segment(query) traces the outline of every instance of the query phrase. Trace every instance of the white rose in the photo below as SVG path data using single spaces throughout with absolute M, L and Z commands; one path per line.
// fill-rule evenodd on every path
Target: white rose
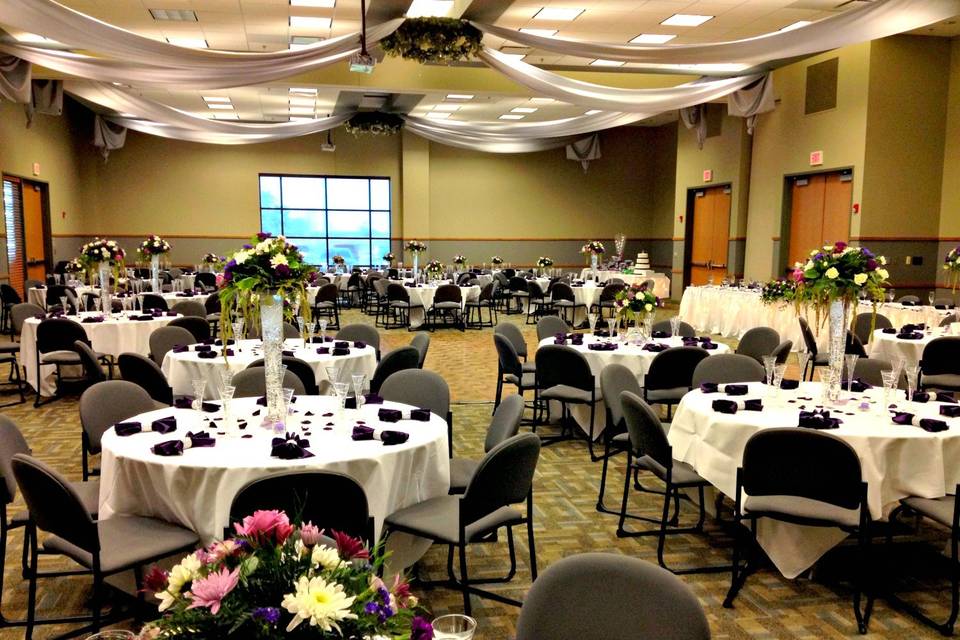
M 649 312 L 653 310 L 653 305 L 649 303 L 648 303 L 646 304 L 645 305 L 645 310 Z
M 824 274 L 827 278 L 832 279 L 836 279 L 839 275 L 839 271 L 834 267 L 830 267 Z
M 283 254 L 279 254 L 271 258 L 270 262 L 271 266 L 276 267 L 281 264 L 286 265 L 288 264 L 287 258 Z
M 881 279 L 882 280 L 886 280 L 889 276 L 888 271 L 884 269 L 877 269 L 876 272 Z
M 854 275 L 854 283 L 859 286 L 865 284 L 868 278 L 867 274 L 863 273 Z
M 325 569 L 331 570 L 337 568 L 342 562 L 336 549 L 326 546 L 316 545 L 313 549 L 311 561 L 314 566 L 321 566 Z
M 886 258 L 883 256 L 879 256 L 878 255 L 877 260 L 880 265 L 885 265 L 887 262 Z
M 803 266 L 803 270 L 808 270 L 812 269 L 815 266 L 813 261 L 809 261 Z
M 245 263 L 249 259 L 250 255 L 249 251 L 244 250 L 238 252 L 234 254 L 233 258 L 238 265 Z

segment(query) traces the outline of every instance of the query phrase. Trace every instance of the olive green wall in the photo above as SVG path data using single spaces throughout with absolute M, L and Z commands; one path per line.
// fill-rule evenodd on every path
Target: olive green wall
M 960 38 L 952 38 L 951 43 L 944 149 L 943 154 L 944 158 L 938 233 L 940 240 L 938 250 L 937 265 L 941 264 L 947 252 L 957 246 L 960 241 L 960 180 L 956 179 L 960 171 L 960 107 Z M 937 269 L 938 279 L 941 287 L 948 287 L 947 274 L 941 269 Z

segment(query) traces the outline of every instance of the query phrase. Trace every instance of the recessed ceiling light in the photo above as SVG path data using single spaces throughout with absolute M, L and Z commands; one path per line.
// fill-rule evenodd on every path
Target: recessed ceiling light
M 323 38 L 312 36 L 292 36 L 289 41 L 289 49 L 294 50 L 300 50 L 314 45 L 324 40 Z
M 406 18 L 429 17 L 447 17 L 452 10 L 454 5 L 454 0 L 413 0 L 405 14 Z
M 316 88 L 306 88 L 292 87 L 289 89 L 289 93 L 294 94 L 317 95 L 318 91 Z
M 524 118 L 524 115 L 512 114 L 506 114 L 499 116 L 499 119 L 504 120 L 519 120 Z
M 555 98 L 541 97 L 532 97 L 529 101 L 534 104 L 550 104 L 556 102 Z
M 558 30 L 554 29 L 521 28 L 520 31 L 527 34 L 544 37 L 551 37 L 555 35 Z
M 191 10 L 173 9 L 147 9 L 155 21 L 163 21 L 197 22 L 197 16 L 195 12 Z
M 715 16 L 692 14 L 674 14 L 674 15 L 661 22 L 660 24 L 666 26 L 672 26 L 695 27 L 700 25 L 712 19 Z
M 779 30 L 781 32 L 791 31 L 797 29 L 810 25 L 813 22 L 809 21 L 802 20 L 793 23 Z
M 663 44 L 677 37 L 675 34 L 641 34 L 631 40 L 630 43 L 637 44 Z
M 538 109 L 534 107 L 516 107 L 511 109 L 511 112 L 520 113 L 535 113 Z
M 219 96 L 203 96 L 202 98 L 205 102 L 210 103 L 230 103 L 231 101 L 230 97 Z
M 208 48 L 208 44 L 206 40 L 202 38 L 178 37 L 167 37 L 166 39 L 168 43 L 181 47 L 203 49 Z
M 585 115 L 589 116 L 598 114 L 602 112 L 602 111 L 597 109 L 593 109 L 585 112 L 584 115 Z
M 312 116 L 315 112 L 315 107 L 311 106 L 312 107 L 289 106 L 289 114 L 300 115 L 310 115 Z
M 461 105 L 455 104 L 438 104 L 433 107 L 433 111 L 438 112 L 453 112 L 459 110 L 461 107 Z
M 471 100 L 474 98 L 474 94 L 447 94 L 445 99 L 450 100 Z
M 432 119 L 448 119 L 452 114 L 448 112 L 443 112 L 431 111 L 426 114 L 426 117 Z
M 336 0 L 290 0 L 290 6 L 297 7 L 335 8 Z
M 608 60 L 600 59 L 596 59 L 589 64 L 592 66 L 617 67 L 623 66 L 626 62 L 622 61 Z
M 543 7 L 534 15 L 533 19 L 543 20 L 566 21 L 570 21 L 575 19 L 586 10 L 582 8 Z
M 234 105 L 227 103 L 228 104 L 220 103 L 207 103 L 207 108 L 215 110 L 234 110 Z
M 330 29 L 332 21 L 332 19 L 328 17 L 289 16 L 289 26 L 293 28 L 311 28 L 325 30 Z

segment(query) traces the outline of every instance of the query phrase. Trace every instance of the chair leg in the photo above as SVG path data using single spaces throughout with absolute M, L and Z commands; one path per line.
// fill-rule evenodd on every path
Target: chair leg
M 861 528 L 859 545 L 858 572 L 853 601 L 854 612 L 858 625 L 858 629 L 861 634 L 866 634 L 868 629 L 869 621 L 872 611 L 874 598 L 870 590 L 870 581 L 867 575 L 870 570 L 869 557 L 869 550 L 870 542 L 869 533 Z M 866 596 L 867 600 L 865 607 L 861 613 L 861 595 L 864 590 L 867 590 Z
M 528 545 L 528 549 L 532 581 L 536 580 L 538 576 L 538 571 L 536 553 L 535 539 L 533 526 L 533 502 L 532 493 L 528 495 L 527 506 L 527 523 Z
M 731 583 L 722 605 L 725 608 L 733 608 L 733 602 L 745 580 L 746 574 L 746 567 L 742 572 L 740 569 L 740 560 L 741 550 L 745 533 L 742 529 L 741 522 L 741 515 L 738 508 L 734 514 L 734 543 L 732 555 L 731 576 Z
M 466 545 L 465 541 L 461 540 L 459 546 L 460 582 L 463 599 L 464 611 L 465 615 L 470 616 L 472 612 L 470 600 L 469 583 L 467 572 L 466 551 Z
M 31 530 L 30 543 L 31 568 L 29 575 L 27 613 L 25 636 L 25 640 L 31 640 L 36 618 L 36 599 L 38 554 L 36 544 L 35 527 L 32 524 L 27 526 Z
M 609 437 L 605 437 L 605 443 L 604 452 L 602 460 L 602 466 L 600 483 L 597 502 L 596 506 L 596 510 L 600 512 L 609 512 L 604 503 L 605 484 L 606 484 L 608 466 L 611 453 L 611 440 Z

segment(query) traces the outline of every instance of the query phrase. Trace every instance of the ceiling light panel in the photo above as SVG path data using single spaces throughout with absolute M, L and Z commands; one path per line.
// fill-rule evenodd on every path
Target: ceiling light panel
M 168 43 L 178 46 L 187 48 L 204 49 L 209 47 L 206 40 L 202 38 L 178 37 L 167 37 L 166 39 Z
M 662 22 L 660 24 L 664 26 L 670 26 L 693 27 L 699 26 L 712 19 L 714 16 L 709 15 L 689 14 L 675 14 Z
M 528 101 L 534 104 L 550 104 L 556 102 L 555 98 L 541 97 L 534 97 Z
M 475 97 L 474 94 L 447 94 L 445 99 L 450 100 L 471 100 Z
M 532 107 L 516 107 L 512 109 L 511 108 L 511 112 L 518 113 L 522 113 L 527 114 L 536 112 L 539 109 Z
M 198 21 L 196 13 L 192 10 L 172 9 L 148 9 L 154 20 L 161 21 L 194 22 Z
M 499 116 L 499 119 L 504 120 L 520 120 L 524 118 L 524 115 L 514 114 L 504 114 Z
M 234 108 L 232 104 L 214 103 L 207 103 L 207 108 L 214 110 L 233 110 Z
M 334 8 L 336 4 L 336 0 L 290 0 L 290 6 L 295 7 L 329 8 Z
M 533 19 L 541 20 L 564 21 L 571 21 L 575 19 L 586 10 L 582 8 L 548 7 L 542 7 L 533 17 Z
M 315 111 L 315 107 L 308 107 L 292 106 L 288 109 L 290 114 L 299 115 L 312 115 Z
M 315 98 L 307 97 L 290 96 L 289 101 L 289 105 L 293 106 L 297 106 L 304 107 L 304 106 L 313 108 L 316 102 Z
M 544 37 L 551 37 L 555 36 L 558 30 L 554 29 L 525 28 L 521 28 L 520 31 L 527 34 L 532 35 Z
M 626 63 L 623 61 L 617 61 L 611 60 L 597 59 L 590 63 L 591 66 L 614 67 L 619 67 L 624 65 Z
M 222 104 L 231 102 L 231 98 L 222 96 L 203 96 L 202 99 L 207 103 L 220 103 Z
M 677 34 L 641 34 L 630 40 L 630 43 L 637 44 L 663 44 L 677 37 Z
M 454 4 L 454 0 L 414 0 L 404 15 L 408 18 L 427 17 L 447 17 L 453 9 Z
M 319 91 L 315 88 L 308 88 L 292 87 L 289 89 L 289 93 L 294 94 L 308 95 L 312 95 L 316 96 Z
M 294 16 L 292 14 L 289 18 L 289 24 L 291 28 L 314 29 L 329 30 L 332 23 L 332 19 L 328 17 L 300 16 Z
M 585 112 L 584 115 L 591 116 L 591 115 L 595 115 L 601 113 L 601 110 L 593 109 Z

